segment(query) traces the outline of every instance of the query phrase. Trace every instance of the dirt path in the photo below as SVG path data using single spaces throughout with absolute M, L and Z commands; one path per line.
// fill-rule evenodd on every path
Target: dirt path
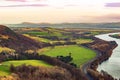
M 100 56 L 101 56 L 100 52 L 99 52 L 95 50 L 94 51 L 96 52 L 96 56 L 91 60 L 83 65 L 81 68 L 82 71 L 89 80 L 93 80 L 93 78 L 88 74 L 87 70 L 90 66 L 90 65 L 94 60 Z M 84 47 L 90 49 L 90 48 L 83 46 Z M 92 50 L 93 50 L 93 49 L 92 48 Z

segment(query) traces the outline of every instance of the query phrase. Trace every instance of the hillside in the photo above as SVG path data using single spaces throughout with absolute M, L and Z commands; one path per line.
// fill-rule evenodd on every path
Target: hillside
M 12 27 L 47 27 L 60 28 L 100 28 L 107 29 L 105 28 L 110 29 L 120 29 L 120 22 L 115 22 L 111 23 L 113 22 L 109 23 L 64 23 L 56 24 L 42 23 L 37 23 L 23 22 L 24 23 L 16 24 L 6 24 L 7 26 Z
M 29 38 L 22 35 L 16 33 L 7 27 L 2 25 L 0 25 L 0 46 L 3 47 L 7 47 L 13 49 L 14 49 L 18 52 L 19 51 L 20 52 L 30 49 L 34 50 L 40 48 L 41 48 L 47 45 L 47 44 L 41 42 L 37 42 Z

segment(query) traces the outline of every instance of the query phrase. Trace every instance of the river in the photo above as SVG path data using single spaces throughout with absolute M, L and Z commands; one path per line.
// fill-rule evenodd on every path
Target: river
M 103 40 L 108 41 L 117 41 L 115 42 L 119 45 L 113 50 L 113 52 L 111 56 L 108 60 L 99 65 L 97 70 L 100 72 L 102 70 L 106 71 L 108 73 L 115 78 L 118 79 L 120 78 L 120 39 L 113 38 L 108 35 L 115 34 L 119 34 L 117 33 L 110 33 L 108 34 L 97 35 L 94 37 L 96 37 Z

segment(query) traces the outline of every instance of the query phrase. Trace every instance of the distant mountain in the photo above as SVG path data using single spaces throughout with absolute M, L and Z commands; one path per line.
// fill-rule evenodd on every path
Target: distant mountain
M 46 23 L 36 23 L 26 22 L 22 22 L 24 23 L 16 24 L 5 24 L 6 26 L 11 27 L 48 27 L 52 24 Z
M 110 28 L 114 29 L 112 28 L 117 29 L 115 28 L 120 29 L 120 22 L 112 23 L 66 23 L 56 24 L 42 23 L 32 23 L 28 22 L 24 22 L 20 24 L 7 24 L 8 27 L 48 27 L 61 28 Z
M 15 50 L 20 52 L 31 49 L 34 50 L 40 48 L 41 48 L 47 44 L 41 42 L 37 42 L 29 38 L 22 35 L 16 33 L 7 27 L 2 25 L 0 25 L 0 47 L 7 47 Z

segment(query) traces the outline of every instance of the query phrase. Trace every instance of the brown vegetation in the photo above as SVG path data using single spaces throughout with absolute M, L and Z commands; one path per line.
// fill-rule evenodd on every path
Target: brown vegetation
M 72 75 L 72 78 L 73 76 L 75 80 L 84 80 L 82 79 L 86 80 L 87 80 L 87 79 L 83 73 L 82 73 L 80 69 L 76 68 L 75 67 L 65 63 L 55 58 L 50 57 L 45 55 L 41 55 L 39 58 L 44 61 L 49 63 L 50 64 L 64 68 L 69 71 Z
M 34 67 L 30 65 L 28 66 L 24 65 L 16 67 L 15 67 L 11 65 L 11 72 L 12 72 L 18 75 L 18 80 L 75 80 L 72 76 L 70 72 L 67 70 L 63 68 L 57 67 L 52 67 L 46 68 L 48 67 Z
M 12 30 L 5 26 L 1 25 L 0 26 L 0 36 L 1 34 L 0 41 L 0 46 L 2 47 L 6 47 L 16 50 L 18 52 L 19 52 L 31 49 L 33 50 L 37 50 L 36 49 L 44 47 L 50 45 L 45 43 L 39 42 L 37 42 L 34 40 L 24 36 L 16 33 L 12 31 Z
M 95 38 L 94 37 L 95 41 L 93 42 L 88 44 L 84 44 L 84 46 L 88 47 L 95 50 L 99 52 L 98 55 L 98 56 L 95 60 L 91 62 L 89 68 L 88 66 L 88 70 L 87 70 L 90 75 L 95 79 L 93 80 L 114 80 L 114 78 L 107 73 L 103 71 L 100 73 L 97 71 L 97 68 L 99 64 L 106 60 L 111 56 L 112 52 L 112 51 L 117 45 L 115 41 L 111 41 L 109 42 Z

